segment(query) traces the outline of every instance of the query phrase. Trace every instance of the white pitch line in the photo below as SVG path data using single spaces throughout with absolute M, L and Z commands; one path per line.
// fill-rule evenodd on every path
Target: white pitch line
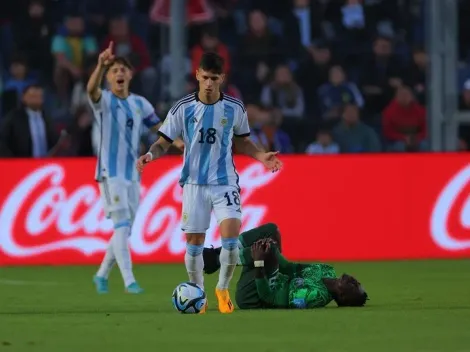
M 58 285 L 61 283 L 57 282 L 39 281 L 33 281 L 17 280 L 1 279 L 0 277 L 0 285 L 17 286 L 47 286 Z

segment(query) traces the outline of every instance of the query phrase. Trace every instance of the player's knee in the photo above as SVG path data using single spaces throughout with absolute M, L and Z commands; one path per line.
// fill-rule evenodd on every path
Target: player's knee
M 128 211 L 124 210 L 117 210 L 112 212 L 111 213 L 111 220 L 113 221 L 114 229 L 117 229 L 123 227 L 131 227 L 131 220 Z
M 229 251 L 236 250 L 234 249 L 238 248 L 238 239 L 236 238 L 222 238 L 221 240 L 222 248 Z
M 202 244 L 196 245 L 187 243 L 186 246 L 186 252 L 189 256 L 196 257 L 202 255 L 204 249 L 204 245 Z
M 189 234 L 186 234 L 186 240 L 187 244 L 199 246 L 197 245 L 204 245 L 205 239 L 205 235 L 203 234 L 198 234 L 193 233 Z

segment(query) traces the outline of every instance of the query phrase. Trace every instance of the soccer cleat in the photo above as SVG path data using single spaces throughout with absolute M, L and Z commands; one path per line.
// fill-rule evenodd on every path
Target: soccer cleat
M 137 282 L 135 282 L 126 287 L 126 292 L 132 294 L 139 294 L 143 292 L 143 289 L 139 286 Z
M 221 290 L 216 288 L 215 292 L 218 300 L 218 307 L 220 312 L 224 314 L 232 313 L 234 310 L 234 306 L 230 298 L 229 292 L 228 289 Z
M 105 294 L 108 293 L 108 279 L 104 278 L 105 277 L 94 276 L 93 281 L 93 282 L 95 285 L 97 293 L 101 294 Z
M 205 314 L 208 309 L 208 302 L 206 298 L 206 302 L 204 306 L 200 311 L 199 314 Z
M 213 246 L 210 248 L 204 248 L 203 250 L 204 272 L 204 273 L 209 274 L 215 273 L 220 267 L 220 262 L 219 258 L 221 250 L 221 247 L 215 248 Z

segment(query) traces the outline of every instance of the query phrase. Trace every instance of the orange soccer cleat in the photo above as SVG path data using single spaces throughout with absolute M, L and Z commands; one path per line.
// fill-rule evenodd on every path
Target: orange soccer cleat
M 228 314 L 233 312 L 234 310 L 234 306 L 230 298 L 229 292 L 228 289 L 218 289 L 216 288 L 215 292 L 218 300 L 218 307 L 220 312 L 224 314 Z

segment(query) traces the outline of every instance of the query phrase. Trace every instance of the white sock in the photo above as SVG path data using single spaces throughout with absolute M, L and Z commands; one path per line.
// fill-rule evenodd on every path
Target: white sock
M 125 221 L 115 225 L 115 229 L 114 234 L 111 240 L 114 252 L 115 257 L 126 287 L 135 282 L 136 281 L 133 274 L 132 269 L 132 265 L 131 256 L 128 244 L 128 238 L 131 230 L 129 221 Z
M 185 264 L 189 279 L 189 281 L 198 285 L 204 290 L 204 278 L 203 274 L 204 264 L 202 253 L 203 253 L 204 245 L 198 245 L 186 244 L 186 251 L 184 259 L 185 259 Z
M 235 238 L 222 238 L 222 247 L 220 255 L 220 263 L 221 265 L 219 273 L 219 279 L 216 287 L 219 289 L 228 289 L 231 280 L 237 264 L 239 257 L 239 253 L 238 240 Z
M 108 279 L 110 272 L 116 261 L 115 258 L 113 247 L 110 240 L 106 252 L 96 276 L 101 277 Z

